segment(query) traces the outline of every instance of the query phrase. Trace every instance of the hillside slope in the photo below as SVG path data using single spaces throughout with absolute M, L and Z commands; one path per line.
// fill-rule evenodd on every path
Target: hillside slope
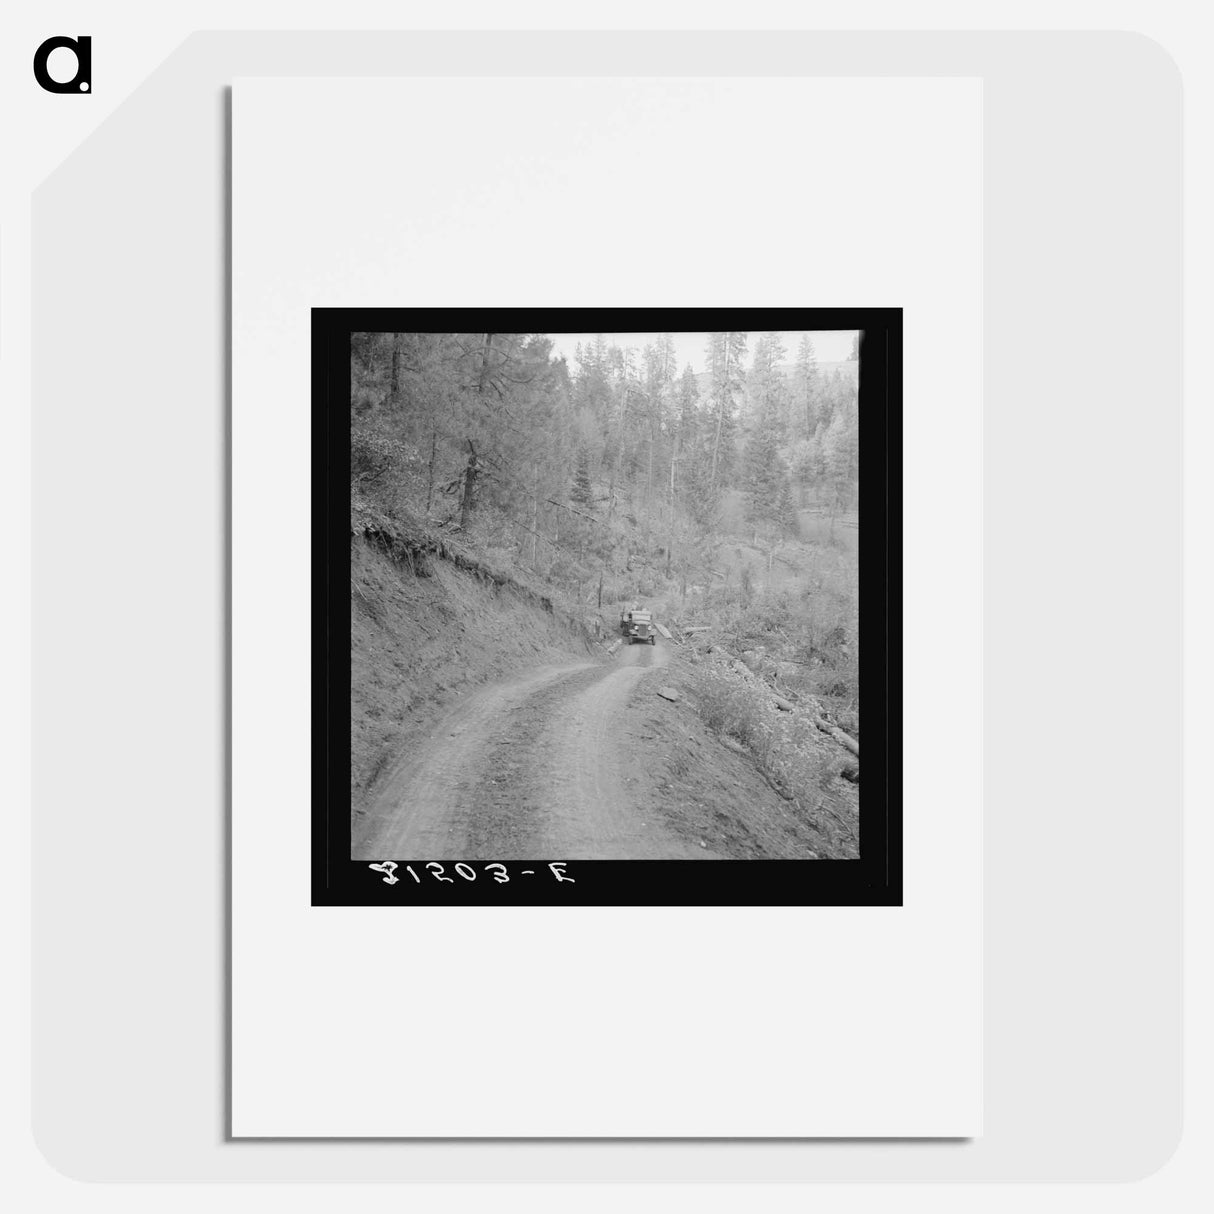
M 352 641 L 351 696 L 352 804 L 356 826 L 379 782 L 417 734 L 472 687 L 553 662 L 588 659 L 601 653 L 583 628 L 543 596 L 508 575 L 487 569 L 465 554 L 444 544 L 442 553 L 425 551 L 425 536 L 390 535 L 374 528 L 357 529 L 351 540 Z

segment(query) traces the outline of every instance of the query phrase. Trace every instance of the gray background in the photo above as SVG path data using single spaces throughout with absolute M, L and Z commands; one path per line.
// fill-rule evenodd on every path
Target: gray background
M 1180 1137 L 1180 216 L 1180 81 L 1172 60 L 1149 39 L 1123 34 L 218 34 L 194 35 L 34 193 L 34 1121 L 39 1146 L 58 1169 L 78 1179 L 1130 1180 L 1166 1162 Z M 225 1142 L 226 1090 L 227 231 L 226 86 L 233 76 L 406 74 L 975 75 L 985 78 L 985 979 L 986 1001 L 985 1136 L 974 1142 L 631 1143 Z M 947 661 L 947 604 L 941 604 L 941 661 Z

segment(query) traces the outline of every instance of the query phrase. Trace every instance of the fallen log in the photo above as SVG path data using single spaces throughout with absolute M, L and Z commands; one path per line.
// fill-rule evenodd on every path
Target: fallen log
M 755 769 L 773 791 L 786 801 L 793 802 L 795 798 L 794 794 L 790 791 L 759 764 L 755 764 Z
M 859 758 L 860 752 L 859 743 L 842 730 L 819 717 L 815 716 L 811 718 L 815 727 L 849 750 L 852 754 Z
M 806 713 L 814 726 L 846 749 L 858 759 L 860 755 L 860 743 L 844 731 L 813 711 L 806 709 Z M 777 696 L 774 701 L 776 708 L 782 711 L 792 711 L 796 705 L 783 697 Z M 757 681 L 758 676 L 754 675 L 740 660 L 734 660 L 730 667 L 741 674 L 748 675 Z
M 655 626 L 663 637 L 668 640 L 672 640 L 673 639 L 671 634 L 664 625 L 655 621 Z

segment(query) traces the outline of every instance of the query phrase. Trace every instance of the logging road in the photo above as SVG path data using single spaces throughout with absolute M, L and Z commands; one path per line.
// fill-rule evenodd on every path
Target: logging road
M 640 680 L 654 679 L 669 659 L 669 644 L 659 639 L 657 645 L 623 645 L 610 663 L 582 663 L 544 668 L 514 680 L 477 689 L 439 720 L 427 736 L 411 747 L 390 773 L 355 832 L 353 859 L 411 858 L 508 860 L 515 859 L 646 859 L 719 858 L 713 851 L 672 833 L 647 806 L 653 801 L 638 794 L 637 780 L 643 764 L 635 737 L 622 727 L 629 701 Z

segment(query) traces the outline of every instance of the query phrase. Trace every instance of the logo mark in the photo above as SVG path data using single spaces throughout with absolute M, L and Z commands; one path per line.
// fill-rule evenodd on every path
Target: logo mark
M 90 92 L 92 71 L 91 58 L 91 36 L 79 36 L 74 39 L 62 35 L 46 39 L 36 50 L 33 59 L 33 71 L 38 84 L 45 90 L 52 93 L 67 94 L 73 93 L 78 94 Z M 52 78 L 47 69 L 48 60 L 52 52 L 59 49 L 69 49 L 76 58 L 77 71 L 70 81 L 60 82 Z

